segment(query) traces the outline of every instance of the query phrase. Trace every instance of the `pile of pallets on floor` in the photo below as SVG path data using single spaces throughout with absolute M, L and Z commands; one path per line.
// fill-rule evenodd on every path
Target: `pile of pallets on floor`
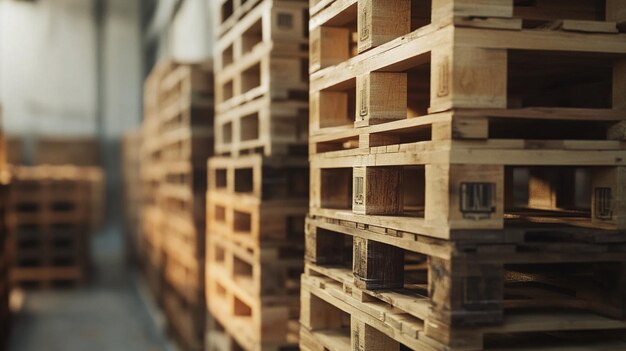
M 311 58 L 310 75 L 311 114 L 310 125 L 311 197 L 306 232 L 306 268 L 302 278 L 301 349 L 306 350 L 391 350 L 588 349 L 626 349 L 626 33 L 626 1 L 504 1 L 312 0 L 310 11 Z
M 101 211 L 101 207 L 94 208 L 93 195 L 93 187 L 101 187 L 94 180 L 103 178 L 101 169 L 90 167 L 60 166 L 37 166 L 35 167 L 13 167 L 12 172 L 12 182 L 7 209 L 7 222 L 12 239 L 12 258 L 11 279 L 14 284 L 26 287 L 50 287 L 82 284 L 87 280 L 90 262 L 90 236 L 93 230 L 92 211 Z
M 308 102 L 308 56 L 307 3 L 303 1 L 228 1 L 221 2 L 215 62 L 216 110 L 215 124 L 216 138 L 215 156 L 209 162 L 207 204 L 207 303 L 211 317 L 207 333 L 207 350 L 285 350 L 298 347 L 299 277 L 303 269 L 304 237 L 303 229 L 308 200 L 308 171 L 306 158 Z
M 184 350 L 200 350 L 203 346 L 206 312 L 204 296 L 205 202 L 207 183 L 207 160 L 213 149 L 213 81 L 209 63 L 198 65 L 163 63 L 158 66 L 146 84 L 146 99 L 154 98 L 154 106 L 147 106 L 143 140 L 146 159 L 142 160 L 147 192 L 146 205 L 143 221 L 147 259 L 146 264 L 150 283 L 165 312 L 169 331 Z

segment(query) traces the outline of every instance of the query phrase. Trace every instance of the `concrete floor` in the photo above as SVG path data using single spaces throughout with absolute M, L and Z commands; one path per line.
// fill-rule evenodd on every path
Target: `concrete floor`
M 119 230 L 108 230 L 93 237 L 93 256 L 94 264 L 91 283 L 82 288 L 77 289 L 26 291 L 24 305 L 16 316 L 9 351 L 165 351 L 170 348 L 154 322 L 145 300 L 141 298 L 133 278 L 133 274 L 124 261 L 122 240 Z

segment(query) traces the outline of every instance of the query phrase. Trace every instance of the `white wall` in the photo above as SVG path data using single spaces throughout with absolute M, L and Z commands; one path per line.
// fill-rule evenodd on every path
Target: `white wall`
M 8 133 L 31 134 L 94 134 L 96 127 L 96 73 L 95 26 L 92 13 L 92 4 L 90 0 L 40 0 L 36 2 L 0 1 L 0 102 L 3 106 L 4 128 Z
M 177 12 L 173 15 L 175 0 L 159 0 L 158 8 L 152 20 L 149 33 L 149 40 L 157 41 L 157 61 L 171 59 L 182 62 L 199 62 L 211 58 L 214 40 L 213 33 L 213 16 L 214 0 L 183 0 L 182 4 Z
M 105 124 L 104 135 L 108 138 L 117 138 L 127 130 L 140 125 L 142 110 L 142 66 L 139 0 L 108 0 L 104 23 L 104 51 L 103 55 L 104 75 L 104 92 L 103 113 Z
M 175 60 L 183 62 L 193 62 L 202 61 L 210 57 L 212 46 L 212 22 L 210 19 L 209 5 L 206 0 L 185 0 L 172 22 L 169 33 L 171 40 L 171 44 L 172 56 Z
M 96 25 L 93 9 L 93 0 L 40 0 L 33 2 L 0 0 L 0 103 L 3 107 L 4 117 L 3 126 L 7 133 L 20 134 L 97 135 L 97 48 Z M 125 130 L 138 125 L 141 118 L 142 89 L 141 76 L 141 47 L 139 13 L 139 0 L 106 0 L 103 29 L 104 50 L 102 54 L 103 76 L 102 113 L 104 117 L 104 136 L 117 137 Z

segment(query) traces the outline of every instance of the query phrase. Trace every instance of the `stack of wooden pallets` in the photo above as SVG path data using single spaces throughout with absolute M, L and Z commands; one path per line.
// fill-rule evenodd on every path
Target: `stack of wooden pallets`
M 93 210 L 92 206 L 91 177 L 102 170 L 86 167 L 62 166 L 39 166 L 35 167 L 14 167 L 7 211 L 7 221 L 12 238 L 13 247 L 11 275 L 13 283 L 25 286 L 46 287 L 69 284 L 74 285 L 82 283 L 87 279 L 90 259 L 89 239 L 92 227 L 92 219 L 90 214 Z
M 167 61 L 157 63 L 147 78 L 144 85 L 144 118 L 141 129 L 140 164 L 141 201 L 140 216 L 140 245 L 139 250 L 141 266 L 149 288 L 157 304 L 162 305 L 163 299 L 162 293 L 164 286 L 164 259 L 161 228 L 162 216 L 161 210 L 157 205 L 157 194 L 163 178 L 163 169 L 160 164 L 161 159 L 160 154 L 159 121 L 162 104 L 159 98 L 161 82 L 167 73 L 174 69 L 174 63 Z
M 183 350 L 201 350 L 203 346 L 206 313 L 204 296 L 205 230 L 205 201 L 207 185 L 207 159 L 212 153 L 214 144 L 213 133 L 213 79 L 209 63 L 202 66 L 190 65 L 179 65 L 163 78 L 161 84 L 160 99 L 162 104 L 159 113 L 160 164 L 162 168 L 162 183 L 157 194 L 157 203 L 163 214 L 161 226 L 165 258 L 165 274 L 164 305 L 169 327 Z
M 159 64 L 146 83 L 146 117 L 144 123 L 142 166 L 146 194 L 143 211 L 145 262 L 149 282 L 166 315 L 168 328 L 183 350 L 203 349 L 206 312 L 204 296 L 205 204 L 207 181 L 206 162 L 214 147 L 213 132 L 213 81 L 210 64 L 193 65 L 170 62 Z
M 301 345 L 302 350 L 451 350 L 530 349 L 579 350 L 622 349 L 626 348 L 626 77 L 626 2 L 621 0 L 592 1 L 408 0 L 311 0 L 310 133 L 311 197 L 306 232 L 306 268 L 302 280 Z
M 221 1 L 215 62 L 216 98 L 216 156 L 209 161 L 209 187 L 207 195 L 207 304 L 212 318 L 207 331 L 207 348 L 211 350 L 285 350 L 298 347 L 299 277 L 303 269 L 304 237 L 303 229 L 308 197 L 308 173 L 306 156 L 308 100 L 307 95 L 308 86 L 307 3 L 303 1 L 253 0 Z

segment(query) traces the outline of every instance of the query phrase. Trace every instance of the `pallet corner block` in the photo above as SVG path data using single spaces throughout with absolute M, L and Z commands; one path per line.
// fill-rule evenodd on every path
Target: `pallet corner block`
M 353 203 L 352 208 L 354 213 L 370 215 L 391 215 L 400 213 L 402 206 L 402 167 L 355 167 L 353 171 Z
M 355 126 L 360 127 L 388 122 L 406 118 L 407 92 L 407 73 L 370 72 L 357 77 L 356 82 L 357 88 Z
M 477 229 L 499 229 L 503 227 L 504 209 L 504 165 L 463 165 L 453 164 L 447 165 L 433 164 L 426 166 L 426 177 L 427 181 L 426 192 L 425 220 L 432 226 L 445 226 L 450 228 Z
M 358 51 L 361 53 L 410 32 L 411 24 L 411 0 L 360 0 L 358 3 Z

